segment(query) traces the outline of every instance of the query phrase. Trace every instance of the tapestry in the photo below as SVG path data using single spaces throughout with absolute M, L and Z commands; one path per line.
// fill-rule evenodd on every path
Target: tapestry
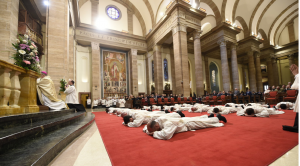
M 126 94 L 127 90 L 126 65 L 126 54 L 124 53 L 108 51 L 103 51 L 103 66 L 104 86 L 104 95 L 105 97 L 110 96 L 123 96 Z

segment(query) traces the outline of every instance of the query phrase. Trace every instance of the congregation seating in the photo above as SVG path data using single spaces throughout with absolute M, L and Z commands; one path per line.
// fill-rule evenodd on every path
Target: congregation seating
M 286 101 L 295 102 L 297 97 L 298 91 L 296 90 L 287 90 L 286 95 L 283 97 L 283 101 Z
M 177 102 L 176 102 L 174 98 L 171 98 L 171 105 L 174 105 L 179 103 Z
M 171 105 L 172 104 L 171 101 L 170 102 L 168 98 L 165 98 L 164 100 L 166 105 Z
M 222 96 L 218 97 L 217 103 L 221 103 L 218 105 L 225 105 L 226 101 L 227 101 L 226 98 L 229 98 L 224 95 L 220 95 Z
M 266 99 L 265 97 L 265 103 L 274 104 L 278 103 L 279 102 L 278 97 L 278 92 L 276 91 L 271 91 L 270 93 L 265 95 Z
M 191 104 L 192 104 L 196 103 L 195 99 L 194 101 L 192 97 L 189 97 L 189 100 Z
M 158 105 L 162 106 L 166 104 L 161 100 L 163 99 L 159 98 L 157 100 Z

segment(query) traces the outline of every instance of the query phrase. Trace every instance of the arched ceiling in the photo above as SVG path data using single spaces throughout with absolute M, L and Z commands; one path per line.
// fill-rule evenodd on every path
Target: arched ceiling
M 267 38 L 271 44 L 275 45 L 278 37 L 283 28 L 286 26 L 285 24 L 294 18 L 298 16 L 298 0 L 189 0 L 191 5 L 199 7 L 206 9 L 207 16 L 214 16 L 217 24 L 228 19 L 232 24 L 236 23 L 236 25 L 242 25 L 244 36 L 246 37 L 253 34 L 263 33 Z M 148 33 L 163 16 L 167 6 L 172 0 L 113 0 L 122 3 L 130 2 L 134 8 L 138 10 L 137 12 L 142 18 L 138 19 L 141 23 L 142 28 L 145 33 Z M 78 0 L 80 6 L 89 0 Z M 202 25 L 206 24 L 202 21 Z M 98 0 L 103 1 L 105 0 Z

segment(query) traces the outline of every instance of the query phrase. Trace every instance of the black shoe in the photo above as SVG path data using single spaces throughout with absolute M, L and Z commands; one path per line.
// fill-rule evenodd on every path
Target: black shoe
M 269 104 L 267 108 L 270 108 L 270 106 Z M 275 107 L 275 106 L 274 105 L 274 107 Z
M 219 113 L 217 116 L 219 120 L 225 122 L 223 123 L 227 123 L 227 119 L 223 116 L 222 117 Z
M 244 109 L 244 108 L 243 104 L 241 107 Z
M 207 117 L 214 117 L 214 114 L 212 113 Z
M 164 110 L 166 114 L 167 113 L 171 113 L 167 110 Z
M 185 117 L 185 115 L 180 111 L 175 112 L 178 113 L 181 117 Z

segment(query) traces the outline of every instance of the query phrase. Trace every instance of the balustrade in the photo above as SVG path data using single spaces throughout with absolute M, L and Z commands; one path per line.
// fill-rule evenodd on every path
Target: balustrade
M 27 113 L 38 112 L 39 108 L 36 101 L 37 100 L 36 91 L 36 80 L 39 76 L 39 74 L 35 72 L 30 70 L 26 70 L 18 66 L 9 63 L 2 60 L 0 60 L 0 116 L 5 116 L 15 114 Z

